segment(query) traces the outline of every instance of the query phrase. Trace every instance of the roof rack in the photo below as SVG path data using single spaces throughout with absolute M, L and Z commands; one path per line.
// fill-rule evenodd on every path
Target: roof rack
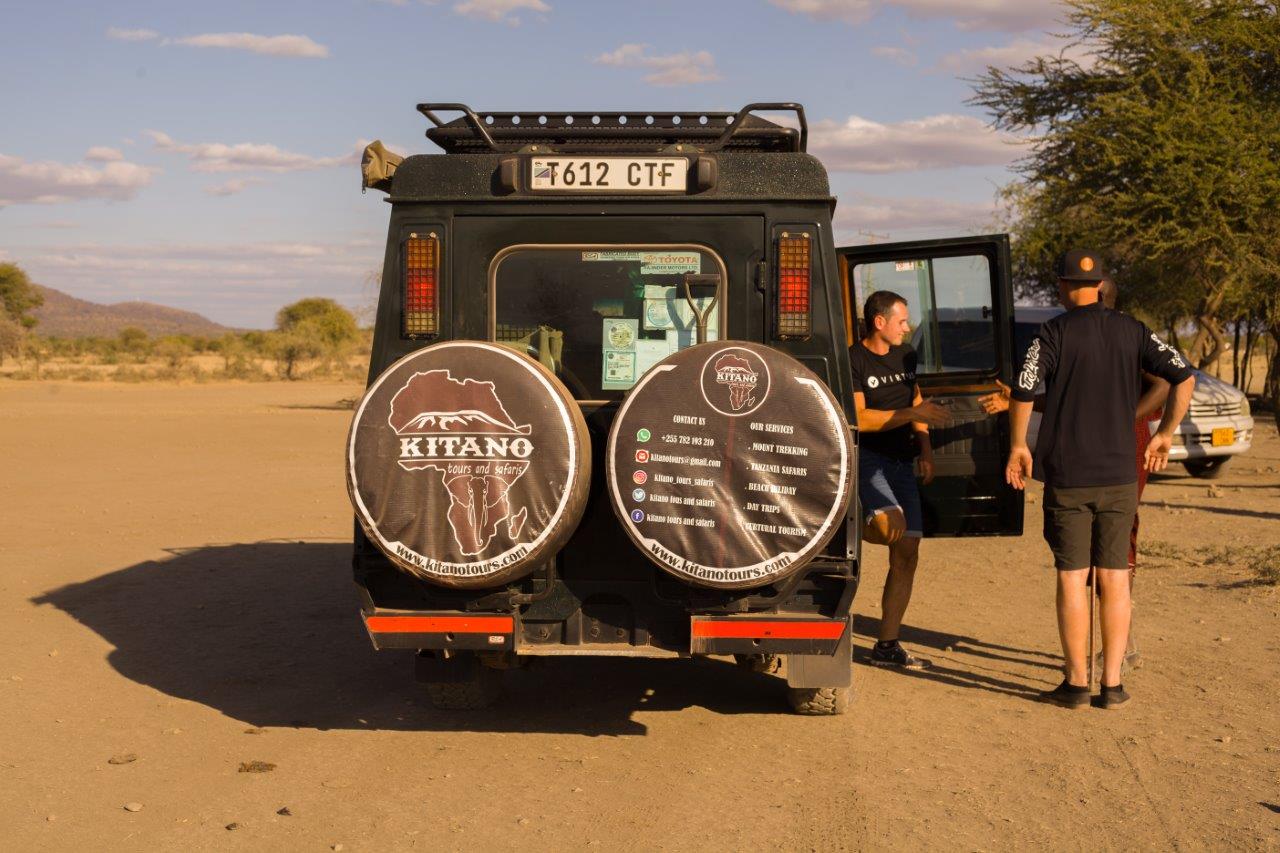
M 546 145 L 560 151 L 611 151 L 658 150 L 677 144 L 689 144 L 702 151 L 805 152 L 809 130 L 802 105 L 792 102 L 750 103 L 737 112 L 576 112 L 487 112 L 479 114 L 463 103 L 431 103 L 418 104 L 416 108 L 434 124 L 425 135 L 447 153 L 478 153 L 514 151 L 532 144 Z M 756 111 L 794 111 L 800 128 L 787 127 L 752 114 Z M 441 111 L 462 113 L 461 117 L 446 122 L 435 114 Z

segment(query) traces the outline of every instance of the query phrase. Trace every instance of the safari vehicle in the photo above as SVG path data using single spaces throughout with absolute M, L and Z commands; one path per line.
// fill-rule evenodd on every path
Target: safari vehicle
M 842 476 L 837 523 L 787 575 L 725 584 L 679 573 L 642 550 L 626 522 L 660 506 L 643 464 L 659 460 L 659 440 L 711 446 L 692 415 L 667 419 L 691 427 L 635 447 L 634 489 L 629 498 L 608 478 L 626 474 L 615 443 L 651 440 L 647 426 L 621 437 L 610 433 L 642 385 L 706 341 L 733 341 L 740 354 L 717 360 L 714 374 L 734 408 L 754 403 L 759 374 L 750 359 L 785 355 L 801 384 L 815 375 L 840 416 L 839 432 L 855 436 L 848 348 L 857 338 L 858 306 L 869 289 L 894 289 L 907 296 L 922 358 L 919 379 L 925 396 L 951 405 L 953 425 L 933 432 L 938 476 L 923 492 L 928 536 L 1018 535 L 1022 532 L 1023 501 L 1002 480 L 1009 439 L 1006 420 L 984 416 L 976 398 L 1010 379 L 1012 316 L 1008 243 L 1005 235 L 838 248 L 832 238 L 833 199 L 823 165 L 806 151 L 808 125 L 801 105 L 761 102 L 727 112 L 476 112 L 461 104 L 419 104 L 440 154 L 395 158 L 375 144 L 366 154 L 366 185 L 387 192 L 391 210 L 367 392 L 349 441 L 349 465 L 367 465 L 360 484 L 348 479 L 357 511 L 353 563 L 365 624 L 375 648 L 415 651 L 417 675 L 438 707 L 479 708 L 498 696 L 502 671 L 548 656 L 733 657 L 746 668 L 784 671 L 791 708 L 805 714 L 840 714 L 851 698 L 851 613 L 860 575 L 860 523 L 852 455 Z M 506 453 L 535 432 L 513 408 L 537 386 L 553 384 L 584 424 L 581 496 L 552 549 L 516 548 L 485 564 L 494 582 L 431 576 L 435 561 L 419 559 L 376 527 L 387 513 L 443 527 L 443 514 L 470 554 L 526 523 L 508 499 L 511 483 L 528 468 L 484 463 L 484 475 L 450 482 L 450 500 L 429 511 L 394 493 L 380 511 L 368 507 L 382 463 L 395 478 L 412 467 L 446 479 L 452 462 L 425 459 L 447 440 L 447 423 Z M 477 358 L 516 356 L 532 378 L 519 393 L 460 377 Z M 414 368 L 417 356 L 450 357 L 450 347 L 461 347 L 446 368 Z M 363 446 L 362 418 L 389 435 L 385 444 Z M 670 460 L 693 467 L 703 461 L 694 450 Z M 777 123 L 758 114 L 790 113 L 795 121 Z M 731 523 L 716 547 L 735 546 Z M 575 454 L 571 428 L 562 454 Z M 618 502 L 649 501 L 615 512 Z

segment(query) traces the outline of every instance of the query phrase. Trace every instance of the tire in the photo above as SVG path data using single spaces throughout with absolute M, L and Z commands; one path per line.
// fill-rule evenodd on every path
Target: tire
M 482 665 L 478 667 L 474 678 L 464 681 L 453 682 L 433 681 L 426 683 L 427 693 L 433 707 L 442 710 L 479 710 L 489 707 L 501 695 L 503 678 L 500 670 Z
M 738 666 L 756 673 L 775 673 L 781 669 L 781 656 L 773 654 L 735 654 L 734 658 Z
M 1188 460 L 1183 463 L 1187 471 L 1191 476 L 1202 479 L 1216 479 L 1221 477 L 1232 457 L 1226 456 L 1214 457 L 1199 460 Z
M 843 714 L 847 709 L 852 697 L 852 687 L 841 687 L 839 688 L 788 688 L 788 700 L 793 711 L 799 715 L 816 716 L 831 716 Z

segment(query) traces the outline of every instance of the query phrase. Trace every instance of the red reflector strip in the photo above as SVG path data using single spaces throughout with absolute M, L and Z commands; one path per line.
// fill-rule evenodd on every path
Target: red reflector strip
M 405 335 L 435 335 L 438 331 L 438 288 L 440 251 L 439 240 L 435 233 L 425 237 L 411 236 L 405 243 L 405 277 L 402 315 Z
M 365 616 L 365 622 L 368 630 L 374 633 L 483 633 L 487 634 L 502 633 L 511 634 L 514 630 L 514 619 L 509 616 L 393 616 Z
M 754 638 L 839 640 L 843 633 L 846 623 L 839 621 L 765 621 L 725 620 L 716 621 L 695 620 L 692 625 L 693 636 L 711 638 Z
M 807 233 L 784 233 L 778 239 L 778 284 L 776 296 L 776 330 L 778 335 L 784 337 L 802 337 L 810 335 L 811 287 L 811 239 Z

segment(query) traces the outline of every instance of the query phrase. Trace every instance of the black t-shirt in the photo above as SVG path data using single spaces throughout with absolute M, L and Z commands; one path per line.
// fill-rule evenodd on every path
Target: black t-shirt
M 917 354 L 909 344 L 893 345 L 885 355 L 876 355 L 859 341 L 849 348 L 854 392 L 863 392 L 867 409 L 892 410 L 908 408 L 913 405 L 916 384 Z M 861 447 L 900 460 L 911 460 L 914 454 L 910 423 L 890 430 L 860 432 L 859 441 Z
M 1096 304 L 1074 308 L 1045 322 L 1027 352 L 1011 393 L 1015 401 L 1032 402 L 1039 382 L 1046 383 L 1046 404 L 1036 444 L 1035 471 L 1046 484 L 1062 488 L 1120 485 L 1137 482 L 1135 424 L 1143 370 L 1178 385 L 1192 374 L 1181 354 L 1154 335 L 1142 322 Z

